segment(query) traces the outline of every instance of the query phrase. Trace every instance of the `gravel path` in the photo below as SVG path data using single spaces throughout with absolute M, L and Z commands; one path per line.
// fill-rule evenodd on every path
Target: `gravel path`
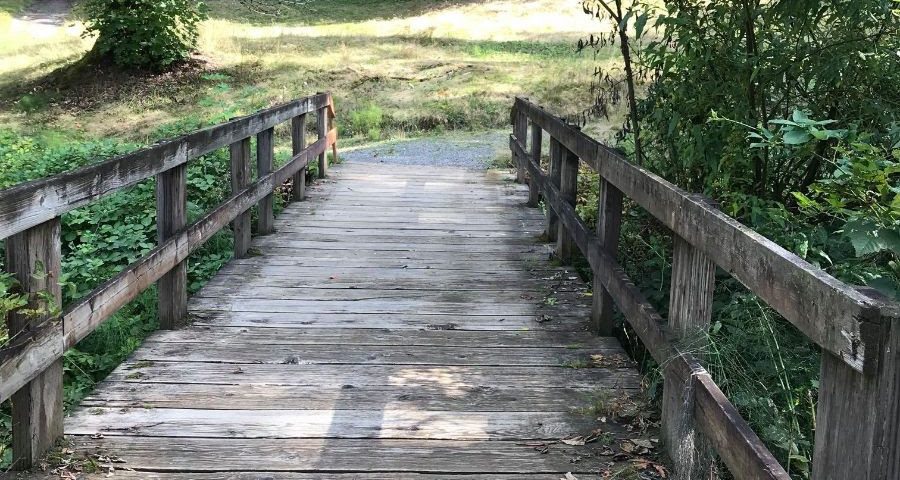
M 73 2 L 72 0 L 35 0 L 19 15 L 19 19 L 45 25 L 62 26 L 71 11 Z
M 489 167 L 494 159 L 506 152 L 508 155 L 508 131 L 499 131 L 483 132 L 485 133 L 457 133 L 406 140 L 393 141 L 352 149 L 344 150 L 339 154 L 344 161 L 353 162 L 452 167 L 483 170 Z

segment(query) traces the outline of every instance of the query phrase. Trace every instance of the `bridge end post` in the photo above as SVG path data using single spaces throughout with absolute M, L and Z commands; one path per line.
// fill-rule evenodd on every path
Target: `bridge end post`
M 161 244 L 168 240 L 187 224 L 187 164 L 183 163 L 157 175 L 156 193 L 157 201 L 157 225 L 158 243 Z M 162 276 L 157 283 L 158 313 L 159 328 L 166 330 L 172 330 L 187 314 L 187 260 L 184 260 Z
M 14 275 L 22 292 L 28 295 L 28 305 L 21 309 L 9 313 L 6 319 L 11 343 L 15 343 L 17 334 L 36 333 L 56 320 L 61 304 L 61 289 L 59 282 L 61 263 L 60 218 L 56 217 L 6 239 L 6 270 Z M 60 358 L 11 396 L 13 470 L 23 470 L 32 469 L 63 434 L 63 362 Z M 31 310 L 27 314 L 21 310 Z
M 812 473 L 815 480 L 841 480 L 850 478 L 871 479 L 889 479 L 900 478 L 900 319 L 893 304 L 894 314 L 888 315 L 878 314 L 880 337 L 884 340 L 880 351 L 866 351 L 866 356 L 879 356 L 878 365 L 874 372 L 861 373 L 850 366 L 841 358 L 829 352 L 822 352 L 820 372 L 820 386 L 816 416 L 816 429 Z M 890 310 L 890 300 L 872 288 L 859 288 L 862 293 L 877 302 L 883 302 L 881 310 Z
M 620 237 L 623 203 L 623 195 L 621 191 L 603 178 L 599 179 L 598 217 L 596 227 L 598 239 L 605 252 L 613 258 L 617 256 Z M 611 336 L 614 329 L 614 301 L 600 280 L 600 275 L 594 274 L 591 318 L 594 332 L 601 336 Z
M 524 112 L 520 112 L 514 108 L 514 134 L 519 143 L 527 150 L 528 144 L 527 134 L 528 122 L 527 117 Z M 525 158 L 520 158 L 514 151 L 513 156 L 516 169 L 516 182 L 520 184 L 526 183 L 526 173 Z
M 715 282 L 715 264 L 702 252 L 675 233 L 668 325 L 670 331 L 679 344 L 675 346 L 679 350 L 687 350 L 698 359 L 702 358 L 707 342 L 706 337 L 712 316 L 713 293 Z M 664 368 L 664 385 L 662 410 L 663 438 L 674 468 L 673 479 L 688 480 L 699 478 L 717 478 L 715 452 L 697 427 L 694 415 L 694 378 L 683 380 L 668 368 Z

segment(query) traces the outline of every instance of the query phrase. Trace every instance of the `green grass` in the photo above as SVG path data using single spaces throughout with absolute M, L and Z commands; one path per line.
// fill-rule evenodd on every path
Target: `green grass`
M 22 11 L 26 7 L 31 3 L 31 0 L 0 0 L 0 17 L 4 13 L 11 14 L 15 14 Z M 0 25 L 2 25 L 2 19 L 0 19 Z

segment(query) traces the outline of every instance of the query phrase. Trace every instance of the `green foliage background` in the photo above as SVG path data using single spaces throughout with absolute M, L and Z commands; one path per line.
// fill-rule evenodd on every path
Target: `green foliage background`
M 603 3 L 621 6 L 632 33 L 632 50 L 644 97 L 638 102 L 644 166 L 687 190 L 704 193 L 719 203 L 723 211 L 846 283 L 873 287 L 896 300 L 900 289 L 900 56 L 900 4 L 895 0 L 760 1 L 756 0 L 667 0 L 662 3 L 622 0 Z M 820 351 L 791 325 L 723 271 L 717 277 L 712 328 L 696 344 L 721 387 L 794 477 L 809 478 L 814 434 Z M 635 205 L 627 205 L 620 259 L 633 279 L 664 314 L 668 303 L 672 236 Z M 596 216 L 596 181 L 587 175 L 580 211 L 589 222 Z M 626 131 L 621 146 L 631 152 L 634 139 Z M 586 1 L 587 6 L 599 6 L 597 1 Z

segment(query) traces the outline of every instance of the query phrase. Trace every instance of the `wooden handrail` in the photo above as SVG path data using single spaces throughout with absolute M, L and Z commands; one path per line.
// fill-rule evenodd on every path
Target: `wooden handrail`
M 510 137 L 510 148 L 520 171 L 526 170 L 548 208 L 548 226 L 549 239 L 556 238 L 563 262 L 572 240 L 590 264 L 595 278 L 594 315 L 598 330 L 608 334 L 610 298 L 664 370 L 663 433 L 678 478 L 698 478 L 709 465 L 697 456 L 709 444 L 737 479 L 789 479 L 785 471 L 705 371 L 699 358 L 678 348 L 681 340 L 708 327 L 713 280 L 710 262 L 726 270 L 824 349 L 815 462 L 816 479 L 869 478 L 895 478 L 900 472 L 897 428 L 900 402 L 896 372 L 900 371 L 900 331 L 895 324 L 900 315 L 899 306 L 844 284 L 719 211 L 705 198 L 690 194 L 628 161 L 622 156 L 523 98 L 516 99 L 512 114 L 514 133 Z M 622 194 L 644 208 L 675 234 L 676 246 L 669 322 L 661 317 L 630 280 L 615 258 Z M 601 187 L 598 232 L 592 232 L 578 216 L 573 203 L 572 180 L 542 171 L 537 151 L 527 149 L 527 123 L 532 124 L 532 147 L 543 130 L 551 136 L 551 172 L 565 171 L 567 154 L 577 157 L 599 174 Z M 841 449 L 857 449 L 860 462 L 836 462 Z M 859 401 L 887 417 L 872 421 Z M 837 432 L 822 430 L 823 421 L 845 427 Z
M 186 311 L 185 262 L 189 255 L 230 222 L 243 218 L 249 221 L 249 208 L 260 204 L 262 222 L 269 221 L 272 201 L 267 200 L 278 187 L 305 170 L 308 164 L 332 147 L 336 155 L 337 129 L 320 130 L 320 138 L 312 144 L 296 151 L 285 165 L 274 171 L 267 171 L 254 181 L 249 180 L 248 156 L 242 153 L 252 135 L 261 135 L 262 160 L 270 162 L 275 147 L 270 134 L 277 124 L 317 112 L 330 120 L 335 117 L 331 94 L 320 93 L 213 127 L 75 171 L 16 186 L 0 192 L 0 236 L 9 235 L 17 251 L 7 250 L 7 267 L 22 280 L 30 279 L 41 265 L 35 265 L 35 255 L 28 252 L 29 242 L 50 242 L 59 251 L 59 228 L 45 229 L 47 222 L 58 222 L 59 215 L 158 174 L 158 218 L 171 218 L 166 232 L 161 228 L 158 246 L 81 299 L 68 306 L 59 318 L 26 323 L 10 329 L 10 343 L 0 350 L 0 402 L 13 397 L 14 436 L 14 456 L 17 468 L 28 468 L 61 433 L 62 412 L 49 419 L 32 418 L 42 406 L 29 402 L 16 402 L 15 396 L 37 382 L 37 387 L 54 394 L 40 401 L 61 405 L 62 386 L 60 374 L 49 380 L 43 379 L 44 372 L 58 363 L 65 351 L 76 344 L 153 283 L 160 282 L 160 323 L 163 328 L 171 328 Z M 240 169 L 244 176 L 240 183 L 233 185 L 231 196 L 191 225 L 182 226 L 186 174 L 182 171 L 175 175 L 168 174 L 183 169 L 191 159 L 232 144 L 232 169 Z M 39 276 L 58 282 L 58 267 Z M 15 437 L 24 439 L 21 443 L 37 447 L 31 448 L 19 447 Z M 45 239 L 44 231 L 55 231 L 54 238 Z M 26 292 L 37 293 L 26 282 L 22 282 Z M 55 427 L 48 430 L 35 422 L 44 422 Z M 235 159 L 236 147 L 242 155 Z M 249 223 L 242 225 L 249 234 Z M 36 442 L 24 441 L 39 436 Z M 240 247 L 246 251 L 246 240 Z

